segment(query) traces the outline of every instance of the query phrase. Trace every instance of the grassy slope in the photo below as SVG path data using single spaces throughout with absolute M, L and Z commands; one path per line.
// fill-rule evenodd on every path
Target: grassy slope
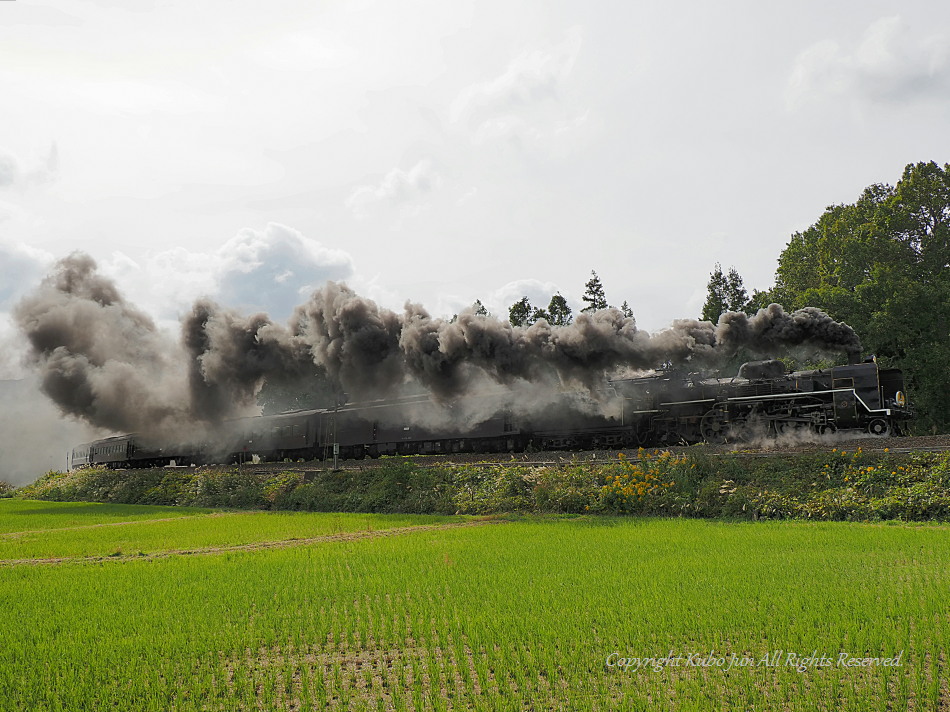
M 950 527 L 940 526 L 725 522 L 604 518 L 521 520 L 495 526 L 419 532 L 396 537 L 325 543 L 286 550 L 49 567 L 19 566 L 0 569 L 0 603 L 7 617 L 0 631 L 0 697 L 15 709 L 118 707 L 124 709 L 277 709 L 310 700 L 303 709 L 523 709 L 859 709 L 937 709 L 947 690 L 947 660 L 940 654 L 950 646 L 946 592 L 950 586 Z M 710 669 L 681 667 L 623 672 L 604 663 L 611 653 L 632 656 L 666 655 L 715 652 L 760 657 L 776 650 L 806 654 L 890 656 L 905 650 L 902 668 L 813 668 L 801 674 L 789 666 Z
M 18 496 L 48 500 L 335 512 L 447 514 L 550 513 L 651 514 L 707 517 L 873 521 L 878 520 L 950 520 L 950 454 L 916 454 L 866 453 L 859 449 L 758 458 L 739 455 L 711 456 L 700 451 L 674 454 L 660 451 L 640 451 L 637 458 L 619 456 L 613 461 L 571 460 L 560 465 L 532 466 L 513 461 L 485 467 L 471 465 L 422 467 L 407 459 L 390 459 L 361 470 L 311 472 L 306 482 L 300 472 L 247 472 L 237 468 L 119 471 L 87 469 L 70 473 L 52 473 L 18 492 Z

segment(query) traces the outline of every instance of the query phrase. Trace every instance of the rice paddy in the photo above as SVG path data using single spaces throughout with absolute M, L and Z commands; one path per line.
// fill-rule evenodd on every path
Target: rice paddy
M 950 649 L 950 527 L 839 523 L 749 522 L 619 518 L 540 518 L 482 521 L 455 517 L 295 514 L 189 512 L 174 522 L 159 508 L 127 507 L 129 525 L 78 528 L 67 504 L 58 523 L 51 503 L 42 503 L 44 520 L 36 519 L 27 543 L 20 534 L 0 538 L 0 606 L 0 708 L 18 710 L 325 710 L 773 710 L 947 709 L 950 704 L 946 651 Z M 0 532 L 24 532 L 10 520 L 19 517 L 0 499 Z M 21 560 L 48 557 L 66 562 L 43 567 Z M 144 555 L 108 557 L 118 547 Z M 226 548 L 281 541 L 281 547 Z
M 0 534 L 14 533 L 22 531 L 39 531 L 105 524 L 187 517 L 213 513 L 213 509 L 187 508 L 168 506 L 143 506 L 131 507 L 123 505 L 88 502 L 71 502 L 67 503 L 13 499 L 0 499 Z
M 24 507 L 25 502 L 14 500 L 0 500 L 0 552 L 0 561 L 73 557 L 144 555 L 174 551 L 194 553 L 206 549 L 230 548 L 260 544 L 288 543 L 347 533 L 369 533 L 409 526 L 441 524 L 468 520 L 472 518 L 425 515 L 325 514 L 318 517 L 308 513 L 249 511 L 218 511 L 207 509 L 71 503 L 31 502 L 36 507 L 32 510 Z M 23 519 L 8 524 L 11 513 L 28 515 Z M 59 526 L 54 518 L 61 511 L 67 526 Z M 124 510 L 132 514 L 125 522 L 115 511 Z M 89 516 L 88 523 L 77 524 L 83 515 Z

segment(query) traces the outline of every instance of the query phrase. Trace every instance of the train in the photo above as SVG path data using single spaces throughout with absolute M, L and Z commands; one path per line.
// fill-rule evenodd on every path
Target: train
M 788 372 L 781 360 L 748 361 L 740 366 L 736 376 L 727 378 L 670 370 L 639 377 L 607 379 L 603 387 L 584 397 L 568 390 L 546 400 L 544 407 L 520 408 L 518 402 L 485 399 L 474 408 L 470 400 L 448 407 L 420 394 L 232 420 L 217 429 L 216 441 L 173 446 L 163 445 L 148 433 L 117 435 L 77 446 L 70 452 L 70 468 L 96 466 L 130 468 L 227 462 L 350 459 L 396 455 L 482 453 L 623 448 L 740 441 L 755 434 L 770 436 L 857 430 L 877 437 L 903 433 L 913 413 L 906 396 L 903 373 L 898 369 L 880 368 L 873 357 L 862 363 Z

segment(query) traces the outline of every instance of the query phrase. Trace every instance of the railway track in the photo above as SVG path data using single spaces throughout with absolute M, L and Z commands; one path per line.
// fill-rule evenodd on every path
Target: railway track
M 657 450 L 668 450 L 679 453 L 703 453 L 716 456 L 728 455 L 755 458 L 760 458 L 820 452 L 834 449 L 852 451 L 861 448 L 863 452 L 901 454 L 950 452 L 950 435 L 895 437 L 847 437 L 836 435 L 815 440 L 790 443 L 773 440 L 722 445 L 701 444 L 647 449 L 651 453 Z M 605 462 L 615 460 L 621 451 L 631 462 L 639 459 L 640 451 L 636 449 L 621 450 L 581 451 L 551 451 L 530 453 L 474 454 L 457 454 L 391 457 L 374 460 L 350 460 L 341 462 L 338 471 L 357 472 L 371 469 L 383 463 L 408 461 L 419 467 L 442 467 L 452 465 L 488 467 L 506 463 L 529 467 L 568 465 L 583 462 Z M 330 464 L 319 461 L 305 462 L 274 462 L 238 465 L 242 470 L 255 473 L 282 472 L 318 473 L 334 470 Z

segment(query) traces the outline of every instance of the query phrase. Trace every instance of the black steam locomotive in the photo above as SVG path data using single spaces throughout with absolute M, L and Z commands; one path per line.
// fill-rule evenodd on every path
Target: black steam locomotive
M 740 440 L 752 434 L 779 435 L 795 432 L 827 433 L 842 430 L 862 431 L 874 435 L 899 434 L 911 413 L 905 396 L 903 375 L 899 369 L 882 369 L 872 360 L 864 363 L 788 373 L 780 361 L 745 362 L 733 378 L 708 378 L 695 374 L 667 372 L 639 378 L 612 380 L 586 404 L 578 401 L 576 393 L 565 393 L 539 410 L 521 413 L 516 401 L 494 409 L 469 409 L 467 417 L 457 418 L 422 395 L 240 419 L 226 424 L 214 444 L 156 447 L 147 433 L 115 436 L 76 447 L 71 454 L 71 466 L 141 467 L 208 462 L 299 459 L 357 459 L 393 455 L 568 449 L 618 448 Z M 488 413 L 474 418 L 472 412 Z

